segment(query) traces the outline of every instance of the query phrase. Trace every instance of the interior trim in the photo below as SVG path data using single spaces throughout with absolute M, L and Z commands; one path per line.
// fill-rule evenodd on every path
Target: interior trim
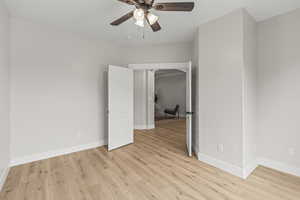
M 68 154 L 85 150 L 96 148 L 106 145 L 107 145 L 107 140 L 102 140 L 100 141 L 99 141 L 87 144 L 75 146 L 73 147 L 57 150 L 41 153 L 31 155 L 13 159 L 10 163 L 11 168 L 12 167 L 15 166 L 32 162 L 40 160 L 42 160 L 54 157 Z

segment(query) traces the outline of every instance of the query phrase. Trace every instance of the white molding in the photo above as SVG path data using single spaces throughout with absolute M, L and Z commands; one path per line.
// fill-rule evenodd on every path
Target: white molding
M 244 167 L 243 172 L 243 178 L 246 179 L 247 179 L 258 166 L 258 165 L 257 161 L 255 161 L 250 164 Z
M 286 173 L 296 176 L 299 176 L 300 178 L 300 168 L 290 165 L 280 162 L 260 157 L 262 158 L 259 158 L 258 164 L 266 167 L 270 168 Z
M 0 175 L 0 193 L 4 185 L 10 170 L 9 166 L 8 168 L 4 169 Z
M 168 69 L 177 69 L 186 72 L 186 71 L 189 67 L 189 65 L 191 62 L 190 60 L 189 62 L 183 63 L 157 63 L 139 64 L 130 64 L 129 63 L 128 68 L 135 70 L 151 70 Z
M 10 167 L 15 166 L 23 164 L 46 159 L 58 156 L 69 154 L 81 151 L 95 148 L 103 146 L 107 144 L 105 139 L 101 141 L 95 142 L 88 144 L 80 145 L 68 148 L 57 150 L 41 153 L 31 155 L 13 159 L 10 163 Z
M 199 158 L 197 159 L 203 162 L 211 165 L 222 170 L 239 177 L 244 179 L 243 172 L 242 168 L 226 162 L 221 160 L 216 159 L 210 156 L 200 153 L 198 153 L 197 157 Z

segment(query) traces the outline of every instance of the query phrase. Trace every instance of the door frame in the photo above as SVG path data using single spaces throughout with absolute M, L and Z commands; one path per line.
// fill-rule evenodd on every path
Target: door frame
M 138 64 L 130 64 L 129 63 L 128 68 L 135 70 L 161 70 L 172 69 L 176 69 L 184 72 L 188 72 L 187 71 L 189 67 L 192 62 L 190 60 L 189 62 L 177 63 L 156 63 Z
M 187 70 L 188 72 L 190 66 L 192 66 L 192 62 L 190 60 L 189 62 L 171 63 L 155 63 L 137 64 L 130 64 L 129 63 L 128 68 L 134 70 L 134 71 L 143 70 L 155 70 L 153 71 L 162 70 L 173 69 L 181 71 L 187 73 Z M 155 123 L 153 124 L 148 122 L 148 114 L 147 112 L 146 123 L 147 123 L 145 127 L 142 129 L 151 129 L 155 128 Z M 146 80 L 148 80 L 148 74 L 146 74 Z M 149 108 L 149 105 L 146 106 Z M 148 89 L 147 87 L 146 89 Z M 186 87 L 187 89 L 187 86 Z M 148 100 L 147 101 L 148 103 Z
M 161 70 L 174 69 L 182 71 L 186 73 L 189 71 L 187 70 L 191 70 L 191 74 L 192 73 L 192 69 L 189 68 L 192 68 L 192 61 L 188 61 L 190 62 L 172 63 L 155 63 L 137 64 L 129 64 L 128 67 L 129 69 L 138 70 L 155 70 L 153 71 Z M 193 130 L 191 127 L 191 145 L 193 145 Z M 192 99 L 192 94 L 191 96 L 191 101 Z M 188 87 L 187 85 L 186 88 Z M 188 111 L 191 112 L 193 111 Z M 193 152 L 193 147 L 192 150 Z M 191 75 L 192 78 L 192 74 Z

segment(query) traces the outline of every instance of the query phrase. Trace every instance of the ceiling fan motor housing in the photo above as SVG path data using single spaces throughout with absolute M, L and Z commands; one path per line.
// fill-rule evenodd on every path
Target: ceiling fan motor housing
M 134 5 L 137 7 L 135 8 L 140 8 L 146 11 L 151 9 L 152 7 L 153 6 L 143 3 L 142 4 L 138 4 Z

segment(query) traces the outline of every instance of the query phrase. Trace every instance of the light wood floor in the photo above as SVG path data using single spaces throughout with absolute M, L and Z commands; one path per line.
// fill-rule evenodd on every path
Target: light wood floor
M 127 146 L 108 153 L 104 147 L 85 151 L 36 162 L 12 168 L 0 197 L 1 200 L 119 200 L 226 200 L 267 200 L 300 199 L 300 178 L 295 177 L 266 168 L 260 167 L 246 180 L 240 179 L 192 158 L 186 157 L 185 147 L 184 122 L 171 120 L 159 122 L 157 129 L 149 131 L 136 131 L 135 136 L 135 144 Z

